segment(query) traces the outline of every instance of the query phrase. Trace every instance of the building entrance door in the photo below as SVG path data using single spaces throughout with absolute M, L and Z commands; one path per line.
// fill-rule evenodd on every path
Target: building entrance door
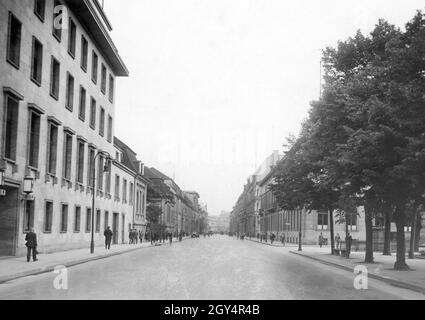
M 16 254 L 17 230 L 17 226 L 19 210 L 19 195 L 18 188 L 14 188 L 5 186 L 6 194 L 5 196 L 0 196 L 0 256 L 13 256 Z
M 118 240 L 119 224 L 119 215 L 118 213 L 114 213 L 113 216 L 113 244 L 118 244 Z

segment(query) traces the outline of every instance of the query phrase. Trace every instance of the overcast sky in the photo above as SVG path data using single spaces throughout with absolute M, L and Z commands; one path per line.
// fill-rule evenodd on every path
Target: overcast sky
M 291 133 L 297 133 L 309 107 L 309 102 L 318 98 L 319 92 L 321 50 L 355 34 L 357 28 L 368 34 L 380 17 L 402 27 L 412 18 L 416 10 L 425 8 L 424 0 L 385 1 L 381 0 L 327 0 L 323 1 L 239 0 L 105 0 L 105 10 L 114 28 L 112 36 L 130 72 L 130 78 L 117 80 L 116 119 L 116 135 L 132 147 L 149 167 L 153 166 L 173 178 L 182 189 L 199 191 L 202 202 L 207 203 L 210 215 L 220 214 L 221 210 L 231 211 L 248 177 L 273 150 L 281 150 L 285 137 Z

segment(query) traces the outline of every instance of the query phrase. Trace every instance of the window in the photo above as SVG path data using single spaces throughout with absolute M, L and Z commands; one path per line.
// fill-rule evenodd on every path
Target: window
M 317 229 L 320 230 L 328 230 L 328 214 L 326 213 L 318 213 L 318 224 Z
M 103 191 L 103 182 L 104 158 L 101 156 L 99 156 L 98 163 L 98 170 L 97 184 L 97 188 L 99 191 Z
M 108 167 L 108 171 L 106 173 L 106 193 L 109 194 L 111 193 L 111 166 L 109 163 Z
M 96 122 L 96 101 L 92 96 L 91 100 L 90 111 L 90 127 L 94 130 L 95 130 Z
M 72 142 L 73 136 L 65 132 L 64 149 L 64 162 L 63 175 L 64 179 L 65 179 L 69 181 L 71 180 L 71 176 L 72 156 Z
M 133 205 L 134 199 L 134 185 L 131 181 L 130 183 L 130 188 L 129 201 L 130 205 Z
M 49 122 L 49 135 L 47 151 L 48 152 L 47 157 L 47 170 L 49 174 L 56 175 L 57 163 L 57 155 L 58 133 L 58 127 L 54 124 L 51 122 Z
M 101 73 L 101 91 L 104 95 L 106 92 L 106 83 L 107 71 L 105 66 L 102 62 Z
M 114 100 L 114 78 L 111 74 L 109 77 L 109 100 L 112 104 Z
M 118 202 L 120 198 L 120 196 L 119 198 L 120 188 L 120 178 L 117 174 L 116 176 L 115 181 L 115 198 Z
M 97 54 L 93 51 L 92 54 L 92 81 L 96 84 L 97 84 L 98 70 L 98 58 Z
M 34 226 L 34 201 L 25 201 L 25 212 L 23 230 L 25 232 L 29 232 Z
M 14 67 L 19 68 L 20 64 L 20 57 L 21 41 L 22 23 L 11 13 L 9 13 L 8 37 L 7 52 L 7 61 L 13 65 Z
M 74 225 L 74 232 L 78 233 L 79 231 L 80 233 L 81 223 L 81 207 L 77 206 L 75 208 Z
M 68 205 L 66 204 L 62 204 L 61 213 L 60 228 L 60 232 L 62 233 L 66 233 L 68 230 Z
M 86 215 L 86 232 L 91 232 L 92 221 L 91 220 L 92 218 L 91 217 L 92 211 L 91 213 L 91 208 L 87 208 Z
M 91 148 L 89 150 L 88 167 L 88 171 L 87 178 L 88 176 L 88 181 L 87 185 L 91 188 L 93 188 L 93 177 L 94 173 L 95 149 Z
M 34 36 L 33 38 L 32 49 L 31 70 L 31 80 L 35 82 L 36 84 L 40 86 L 42 81 L 42 70 L 43 50 L 43 46 L 40 41 L 38 41 Z
M 79 110 L 78 115 L 79 113 L 79 119 L 83 121 L 83 122 L 85 121 L 86 107 L 86 91 L 84 87 L 80 86 L 80 91 L 79 106 Z
M 82 36 L 81 39 L 81 67 L 83 71 L 87 72 L 88 58 L 88 42 L 84 36 Z
M 4 154 L 5 158 L 16 162 L 17 137 L 18 129 L 19 101 L 11 96 L 6 95 L 6 111 L 5 109 L 6 118 L 5 139 Z
M 108 142 L 112 142 L 112 138 L 113 124 L 113 120 L 111 116 L 109 114 L 108 119 L 108 131 L 107 140 Z
M 138 192 L 136 192 L 136 213 L 138 214 L 140 211 L 140 193 Z
M 51 59 L 51 75 L 50 92 L 51 96 L 55 98 L 57 101 L 59 98 L 60 78 L 60 65 L 59 61 L 52 56 Z
M 100 232 L 101 216 L 101 210 L 97 210 L 96 213 L 96 223 L 95 232 L 98 233 Z
M 28 165 L 33 168 L 38 168 L 39 152 L 40 130 L 40 120 L 41 118 L 39 114 L 31 110 L 30 112 L 29 133 L 29 146 L 28 153 L 29 151 L 28 158 L 29 156 Z
M 103 137 L 104 137 L 105 127 L 105 110 L 101 107 L 99 123 L 99 135 Z
M 123 201 L 125 204 L 127 201 L 127 181 L 125 178 L 123 181 L 123 191 L 122 195 Z
M 85 144 L 82 140 L 78 141 L 78 147 L 77 166 L 77 183 L 81 184 L 85 183 L 83 182 L 84 176 L 84 164 L 85 148 Z
M 52 227 L 53 209 L 53 202 L 47 201 L 45 204 L 45 211 L 44 228 L 44 232 L 47 233 L 53 232 L 52 231 Z
M 53 34 L 55 37 L 59 42 L 61 41 L 62 33 L 62 25 L 63 21 L 62 16 L 63 12 L 62 11 L 62 4 L 57 0 L 55 0 L 54 4 L 53 17 Z
M 75 58 L 76 46 L 76 25 L 72 19 L 69 19 L 69 26 L 68 33 L 69 31 L 68 38 L 68 51 L 70 55 L 74 58 Z
M 71 111 L 73 110 L 74 98 L 74 78 L 68 71 L 67 76 L 67 80 L 66 99 L 66 108 L 70 110 Z
M 109 212 L 107 211 L 105 211 L 104 218 L 104 230 L 106 230 L 109 225 Z
M 39 19 L 44 22 L 45 14 L 45 0 L 37 0 L 33 1 L 35 2 L 34 8 L 34 12 Z
M 141 209 L 140 211 L 143 215 L 145 211 L 145 192 L 142 192 L 141 195 Z
M 347 221 L 348 229 L 351 231 L 357 231 L 357 214 L 350 214 L 348 215 L 347 216 Z

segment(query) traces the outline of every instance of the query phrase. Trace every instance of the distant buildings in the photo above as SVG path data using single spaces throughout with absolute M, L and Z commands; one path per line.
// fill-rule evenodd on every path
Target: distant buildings
M 270 155 L 258 169 L 254 175 L 250 176 L 232 211 L 229 224 L 231 233 L 236 234 L 245 234 L 268 242 L 272 233 L 276 235 L 278 240 L 284 235 L 287 243 L 298 243 L 300 229 L 302 232 L 302 242 L 305 244 L 317 244 L 319 236 L 322 233 L 325 239 L 330 243 L 330 236 L 329 213 L 315 210 L 309 212 L 302 208 L 288 211 L 280 209 L 274 195 L 270 189 L 270 185 L 274 183 L 274 173 L 273 168 L 283 157 L 276 151 Z M 361 242 L 365 242 L 364 211 L 359 207 L 357 216 L 353 216 L 348 223 L 348 228 L 353 238 Z M 338 232 L 343 239 L 345 236 L 345 224 L 335 223 L 335 236 Z M 334 221 L 338 221 L 336 212 L 334 214 Z
M 222 212 L 219 216 L 209 216 L 208 218 L 209 230 L 213 232 L 220 233 L 227 233 L 229 232 L 230 214 L 230 213 L 223 211 Z

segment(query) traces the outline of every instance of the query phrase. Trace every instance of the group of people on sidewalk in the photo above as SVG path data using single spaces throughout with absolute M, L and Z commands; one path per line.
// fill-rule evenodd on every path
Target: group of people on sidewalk
M 349 256 L 351 252 L 351 249 L 353 241 L 352 237 L 350 233 L 347 233 L 346 238 L 345 236 L 346 251 L 347 249 L 346 255 Z M 342 239 L 339 233 L 337 233 L 334 239 L 335 241 L 335 249 L 340 250 L 342 249 Z M 318 241 L 320 247 L 321 249 L 323 245 L 327 245 L 327 239 L 325 239 L 322 233 L 320 233 Z
M 143 239 L 144 235 L 142 231 L 137 231 L 137 229 L 131 229 L 129 233 L 129 244 L 138 244 L 138 240 L 140 240 L 140 244 L 144 243 L 143 242 Z

